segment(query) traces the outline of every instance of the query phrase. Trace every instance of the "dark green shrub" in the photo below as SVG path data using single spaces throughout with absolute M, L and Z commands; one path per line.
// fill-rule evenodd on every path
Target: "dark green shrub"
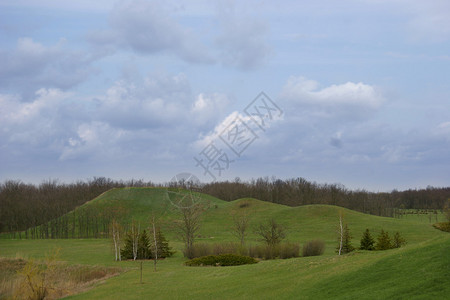
M 224 254 L 220 255 L 212 255 L 196 258 L 190 260 L 185 263 L 188 266 L 233 266 L 258 263 L 255 259 L 251 257 L 238 255 L 234 254 Z
M 302 249 L 302 255 L 303 257 L 312 256 L 319 256 L 323 254 L 325 249 L 325 243 L 323 240 L 317 239 L 316 240 L 312 240 L 305 243 Z

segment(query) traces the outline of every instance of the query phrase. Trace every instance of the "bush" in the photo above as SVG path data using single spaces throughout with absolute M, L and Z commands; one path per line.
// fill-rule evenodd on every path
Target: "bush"
M 190 260 L 185 263 L 188 266 L 233 266 L 249 264 L 254 264 L 258 262 L 255 259 L 251 257 L 233 254 L 223 254 L 221 255 L 212 255 L 195 258 Z
M 262 245 L 250 245 L 248 249 L 248 255 L 251 257 L 264 259 L 263 258 L 266 256 L 264 255 L 266 246 Z
M 211 244 L 203 243 L 195 243 L 191 248 L 190 258 L 196 258 L 211 255 L 213 254 L 212 250 L 212 246 Z M 186 254 L 185 252 L 185 256 L 187 256 Z
M 323 254 L 325 249 L 325 243 L 323 240 L 317 239 L 315 240 L 309 241 L 303 246 L 302 253 L 303 257 L 312 256 L 319 256 Z
M 434 227 L 437 229 L 442 230 L 440 231 L 450 232 L 450 222 L 440 222 L 442 223 L 437 223 L 433 224 L 433 228 Z
M 192 258 L 197 258 L 207 256 L 215 256 L 225 254 L 232 254 L 244 256 L 249 256 L 255 258 L 266 259 L 264 260 L 280 258 L 283 259 L 295 257 L 299 257 L 300 247 L 297 243 L 283 243 L 273 246 L 261 244 L 259 245 L 252 245 L 246 248 L 237 243 L 230 242 L 228 243 L 218 243 L 214 244 L 202 243 L 197 243 L 192 246 Z
M 300 256 L 300 245 L 297 243 L 284 243 L 280 245 L 279 250 L 279 256 L 282 260 L 283 259 L 298 257 Z
M 217 243 L 213 245 L 213 255 L 230 254 L 240 254 L 242 255 L 241 251 L 241 247 L 239 244 L 231 242 L 227 243 Z

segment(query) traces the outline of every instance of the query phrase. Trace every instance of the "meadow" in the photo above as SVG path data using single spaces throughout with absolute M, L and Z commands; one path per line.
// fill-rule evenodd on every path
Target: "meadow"
M 42 260 L 53 249 L 60 249 L 59 260 L 65 264 L 117 268 L 121 270 L 119 275 L 95 283 L 89 288 L 67 298 L 72 299 L 140 299 L 144 298 L 167 299 L 228 299 L 232 298 L 247 299 L 356 299 L 446 299 L 450 293 L 450 234 L 434 229 L 427 216 L 409 214 L 403 218 L 392 218 L 373 216 L 334 206 L 324 205 L 310 205 L 298 207 L 290 207 L 248 198 L 227 202 L 207 195 L 199 194 L 198 198 L 207 203 L 209 208 L 203 213 L 201 227 L 195 242 L 212 243 L 237 241 L 231 232 L 233 225 L 233 215 L 244 212 L 249 215 L 250 223 L 247 240 L 247 244 L 258 244 L 259 240 L 253 229 L 260 223 L 272 218 L 285 227 L 288 241 L 303 244 L 308 241 L 319 238 L 326 242 L 325 254 L 321 256 L 261 261 L 257 264 L 231 267 L 188 267 L 183 264 L 186 260 L 182 254 L 183 244 L 172 231 L 172 223 L 179 217 L 177 211 L 164 188 L 121 188 L 112 190 L 76 209 L 84 209 L 91 206 L 102 211 L 126 206 L 126 218 L 140 221 L 143 227 L 148 226 L 151 213 L 161 216 L 164 232 L 170 244 L 177 251 L 173 257 L 158 261 L 156 273 L 152 261 L 143 261 L 143 283 L 140 282 L 140 261 L 114 261 L 112 242 L 108 239 L 76 239 L 16 240 L 4 238 L 0 239 L 0 257 Z M 399 231 L 408 243 L 404 247 L 383 251 L 366 251 L 358 250 L 339 257 L 336 253 L 339 213 L 343 215 L 353 237 L 352 243 L 357 248 L 363 232 L 367 227 L 375 238 L 382 229 L 392 234 Z

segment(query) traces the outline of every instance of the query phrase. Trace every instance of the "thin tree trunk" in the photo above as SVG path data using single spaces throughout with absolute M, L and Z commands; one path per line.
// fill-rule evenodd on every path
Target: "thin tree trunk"
M 340 241 L 339 251 L 339 255 L 341 255 L 343 244 L 343 237 L 344 233 L 343 230 L 343 226 L 342 213 L 339 214 L 339 219 Z
M 158 258 L 158 246 L 156 234 L 155 217 L 153 214 L 152 226 L 153 228 L 154 246 L 154 253 L 155 251 L 154 258 L 154 271 L 156 271 L 156 266 Z

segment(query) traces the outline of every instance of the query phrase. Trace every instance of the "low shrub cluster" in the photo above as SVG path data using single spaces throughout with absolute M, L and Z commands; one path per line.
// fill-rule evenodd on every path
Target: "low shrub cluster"
M 323 254 L 325 249 L 325 243 L 323 240 L 317 239 L 315 240 L 309 241 L 305 243 L 302 249 L 302 255 L 303 257 L 312 256 L 319 256 Z
M 229 242 L 227 243 L 217 243 L 213 244 L 209 243 L 198 243 L 194 244 L 191 250 L 192 252 L 192 258 L 196 258 L 204 256 L 214 255 L 229 254 L 248 255 L 248 251 L 238 243 Z
M 123 269 L 117 268 L 95 266 L 73 265 L 67 265 L 56 260 L 57 258 L 51 257 L 44 261 L 40 261 L 5 258 L 0 258 L 0 299 L 58 299 L 69 295 L 74 294 L 91 287 L 93 283 L 121 273 Z
M 434 227 L 437 229 L 442 230 L 440 231 L 450 232 L 450 222 L 440 222 L 442 223 L 437 223 L 433 224 L 433 228 Z
M 193 258 L 203 257 L 204 256 L 228 254 L 233 254 L 254 257 L 252 258 L 269 259 L 274 259 L 279 258 L 284 259 L 296 257 L 300 257 L 300 246 L 296 243 L 283 243 L 273 246 L 261 244 L 244 247 L 237 243 L 218 243 L 214 244 L 202 243 L 193 244 L 192 252 Z
M 188 266 L 233 266 L 249 264 L 254 264 L 258 262 L 252 257 L 233 254 L 222 254 L 220 255 L 212 255 L 195 258 L 190 260 L 185 263 Z
M 280 243 L 282 244 L 272 246 L 270 245 L 251 245 L 248 249 L 249 256 L 266 260 L 270 259 L 274 259 L 278 258 L 283 259 L 298 257 L 300 256 L 300 248 L 299 244 L 295 243 Z

